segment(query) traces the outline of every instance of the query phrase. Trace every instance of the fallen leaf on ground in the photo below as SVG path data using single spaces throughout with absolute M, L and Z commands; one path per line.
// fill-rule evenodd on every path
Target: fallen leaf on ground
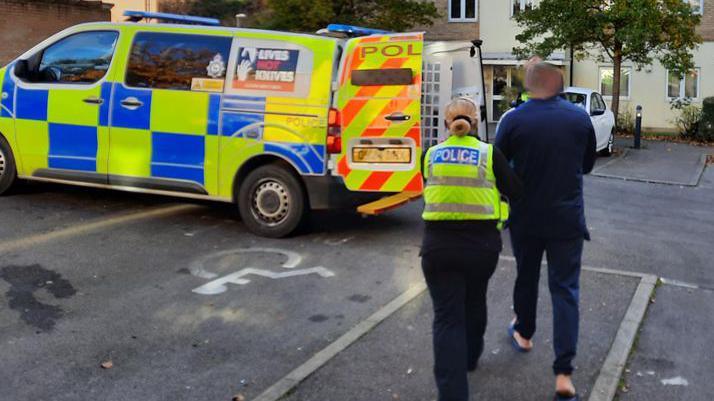
M 232 401 L 245 401 L 245 396 L 241 394 L 236 394 L 232 399 Z
M 113 362 L 110 360 L 101 363 L 101 367 L 104 369 L 109 369 L 113 368 Z

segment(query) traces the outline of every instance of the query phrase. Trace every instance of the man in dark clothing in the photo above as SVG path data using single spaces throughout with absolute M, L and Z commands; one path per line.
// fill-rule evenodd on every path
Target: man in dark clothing
M 527 70 L 526 85 L 531 95 L 530 100 L 503 117 L 497 133 L 496 145 L 511 163 L 516 173 L 524 183 L 524 192 L 520 200 L 512 205 L 510 232 L 518 273 L 514 291 L 514 309 L 516 317 L 509 331 L 514 347 L 525 353 L 532 348 L 532 338 L 536 329 L 536 311 L 540 270 L 543 253 L 547 254 L 549 287 L 553 304 L 554 348 L 556 358 L 553 367 L 556 378 L 556 396 L 560 399 L 576 399 L 576 391 L 571 379 L 573 368 L 572 361 L 576 354 L 579 323 L 579 281 L 583 244 L 589 237 L 584 215 L 583 176 L 592 170 L 596 157 L 596 141 L 594 129 L 587 113 L 558 96 L 563 86 L 562 74 L 555 66 L 540 62 Z

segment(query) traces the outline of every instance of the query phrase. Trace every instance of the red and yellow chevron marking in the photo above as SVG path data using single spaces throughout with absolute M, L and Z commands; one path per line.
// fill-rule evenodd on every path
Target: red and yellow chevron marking
M 422 191 L 423 185 L 419 162 L 412 171 L 377 171 L 365 169 L 351 169 L 347 161 L 348 145 L 352 139 L 363 137 L 389 137 L 393 138 L 406 137 L 413 139 L 417 146 L 415 157 L 419 158 L 421 151 L 421 132 L 420 119 L 423 34 L 404 34 L 400 35 L 373 36 L 355 39 L 348 42 L 344 66 L 340 76 L 340 88 L 338 92 L 338 106 L 342 120 L 343 153 L 338 160 L 337 173 L 343 176 L 348 189 L 358 191 L 379 191 L 383 192 Z M 363 69 L 394 69 L 396 68 L 411 68 L 414 76 L 413 84 L 405 86 L 351 86 L 352 71 Z M 388 121 L 384 117 L 397 111 L 413 117 L 407 122 L 395 123 Z

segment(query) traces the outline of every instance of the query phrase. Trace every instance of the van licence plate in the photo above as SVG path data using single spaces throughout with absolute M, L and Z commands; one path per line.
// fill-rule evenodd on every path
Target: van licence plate
M 387 147 L 383 148 L 373 147 L 354 147 L 352 150 L 352 161 L 355 163 L 371 163 L 394 164 L 408 164 L 412 162 L 412 149 L 409 147 Z

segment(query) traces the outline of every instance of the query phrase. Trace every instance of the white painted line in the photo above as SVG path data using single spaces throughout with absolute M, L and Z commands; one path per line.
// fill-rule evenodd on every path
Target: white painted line
M 324 278 L 328 278 L 336 276 L 333 272 L 320 266 L 311 268 L 285 271 L 281 272 L 273 272 L 268 270 L 253 268 L 246 268 L 218 279 L 214 280 L 192 290 L 192 292 L 203 295 L 215 295 L 223 293 L 227 291 L 227 284 L 246 285 L 252 281 L 243 277 L 250 275 L 256 275 L 272 279 L 281 279 L 314 274 Z
M 597 267 L 589 266 L 586 265 L 582 267 L 583 271 L 606 274 L 618 275 L 628 277 L 638 278 L 641 279 L 650 275 L 646 273 L 635 272 L 613 269 Z M 507 255 L 503 256 L 500 256 L 500 260 L 504 261 L 513 262 L 515 263 L 516 261 L 515 257 Z M 547 266 L 547 261 L 543 261 L 541 266 Z
M 660 278 L 661 282 L 666 285 L 676 286 L 679 287 L 693 289 L 699 289 L 701 288 L 697 285 L 677 280 L 670 279 L 664 278 Z
M 276 401 L 284 396 L 306 378 L 326 364 L 330 360 L 377 326 L 391 315 L 425 291 L 426 285 L 423 281 L 403 293 L 369 317 L 358 324 L 335 341 L 317 353 L 311 358 L 257 396 L 253 401 Z
M 616 395 L 620 379 L 628 359 L 640 326 L 643 320 L 657 281 L 657 277 L 653 275 L 644 275 L 640 282 L 619 328 L 609 352 L 592 389 L 589 401 L 612 401 Z
M 53 241 L 60 240 L 102 230 L 111 227 L 135 222 L 143 220 L 168 216 L 199 209 L 201 207 L 194 205 L 178 205 L 151 209 L 146 211 L 124 214 L 74 226 L 59 230 L 0 243 L 0 254 L 21 250 Z
M 626 363 L 636 335 L 649 303 L 649 299 L 656 285 L 657 277 L 653 275 L 601 268 L 583 267 L 584 270 L 595 273 L 618 275 L 639 278 L 640 282 L 619 328 L 613 344 L 593 388 L 589 401 L 612 401 L 623 370 Z M 252 401 L 278 401 L 299 385 L 303 381 L 386 319 L 425 291 L 426 284 L 421 282 L 399 296 L 320 351 L 308 360 L 272 385 L 256 397 Z M 511 256 L 500 256 L 503 261 L 515 262 L 515 258 Z
M 192 263 L 189 268 L 192 275 L 206 279 L 214 279 L 218 277 L 218 274 L 211 272 L 206 269 L 206 265 L 225 267 L 230 267 L 240 261 L 238 255 L 242 255 L 252 253 L 263 253 L 283 255 L 288 259 L 280 266 L 286 269 L 292 269 L 298 266 L 302 261 L 302 255 L 292 251 L 274 248 L 268 248 L 256 247 L 254 248 L 241 248 L 223 251 L 207 255 L 200 258 Z

